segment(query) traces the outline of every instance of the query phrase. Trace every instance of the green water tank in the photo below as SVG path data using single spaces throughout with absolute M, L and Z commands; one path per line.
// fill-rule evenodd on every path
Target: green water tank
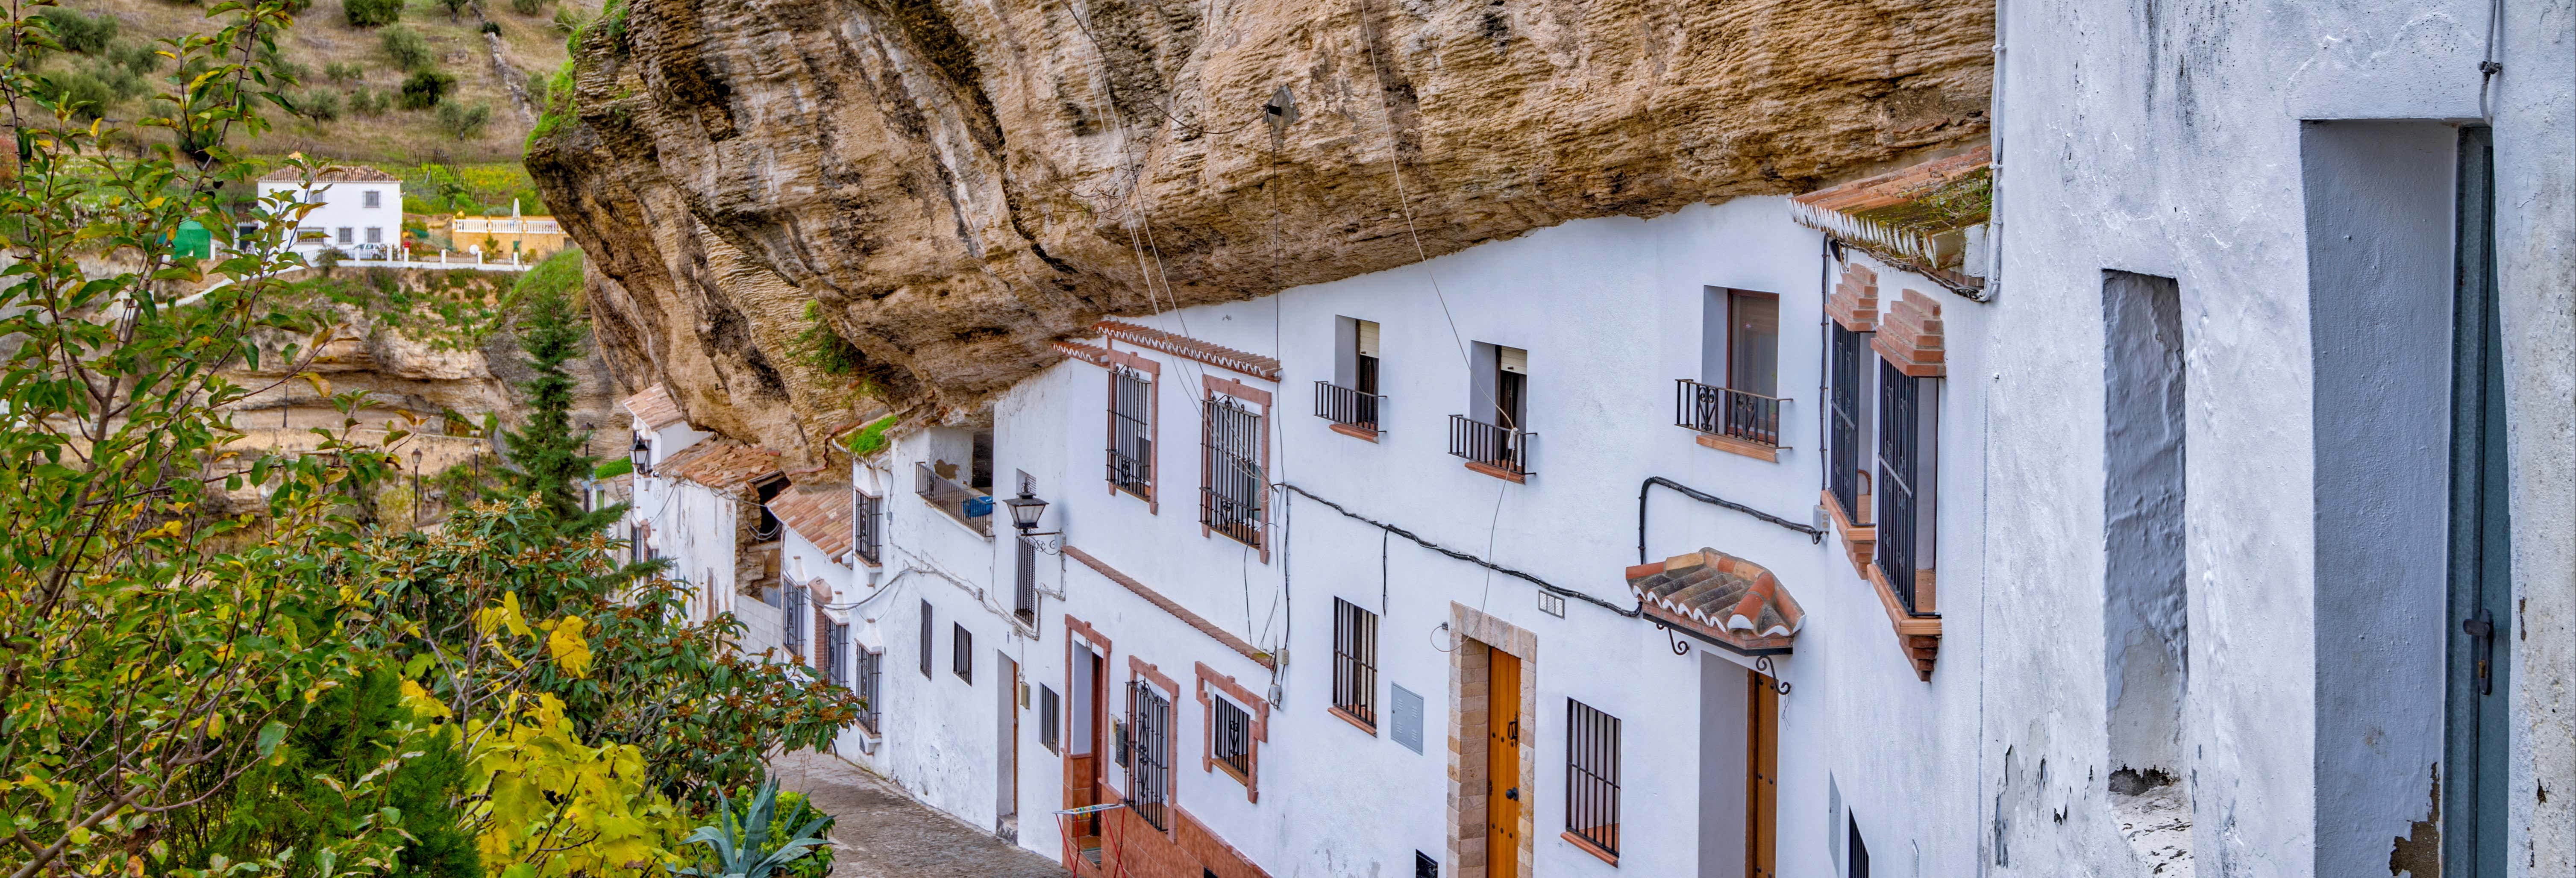
M 212 254 L 211 234 L 207 228 L 195 220 L 185 220 L 180 225 L 172 242 L 176 256 L 187 257 L 210 258 Z

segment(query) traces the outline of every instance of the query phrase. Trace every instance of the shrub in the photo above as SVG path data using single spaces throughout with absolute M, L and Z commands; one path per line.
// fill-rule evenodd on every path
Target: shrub
M 479 29 L 480 33 L 496 35 L 501 34 L 501 29 L 497 22 L 485 21 L 480 25 Z
M 547 0 L 511 0 L 511 7 L 513 11 L 521 15 L 532 16 L 537 15 L 543 12 Z
M 159 70 L 163 58 L 151 44 L 129 44 L 120 46 L 111 46 L 104 56 L 109 62 L 135 74 L 149 74 Z
M 437 0 L 438 5 L 450 13 L 451 22 L 458 22 L 461 17 L 461 12 L 472 4 L 472 0 Z
M 348 24 L 357 27 L 378 27 L 394 23 L 400 19 L 403 4 L 403 0 L 342 0 L 344 16 Z
M 439 105 L 453 88 L 456 81 L 455 76 L 435 71 L 423 70 L 414 73 L 405 79 L 400 88 L 399 107 L 408 110 L 425 110 Z
M 93 16 L 58 7 L 48 7 L 37 13 L 64 48 L 72 52 L 84 54 L 96 54 L 109 46 L 117 37 L 120 23 L 114 16 L 103 13 Z
M 378 116 L 390 109 L 392 96 L 390 92 L 372 90 L 364 87 L 360 87 L 348 91 L 348 107 L 351 112 L 366 116 Z
M 323 90 L 315 90 L 304 94 L 296 103 L 301 114 L 309 118 L 322 121 L 331 121 L 339 119 L 343 112 L 343 99 L 339 93 Z
M 444 102 L 437 107 L 436 122 L 441 130 L 457 140 L 469 140 L 480 136 L 488 125 L 492 114 L 492 106 L 480 103 L 469 106 L 453 102 Z
M 554 27 L 560 32 L 570 34 L 578 32 L 589 20 L 588 14 L 572 4 L 565 4 L 557 7 L 553 20 Z
M 427 40 L 416 30 L 406 25 L 395 25 L 384 30 L 382 36 L 382 46 L 387 55 L 398 68 L 405 70 L 419 70 L 431 64 L 433 54 Z
M 333 82 L 348 82 L 363 79 L 363 69 L 355 63 L 341 62 L 331 62 L 325 66 L 324 75 Z

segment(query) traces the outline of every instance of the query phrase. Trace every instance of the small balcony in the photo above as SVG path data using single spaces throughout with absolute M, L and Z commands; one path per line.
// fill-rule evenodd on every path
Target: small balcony
M 1467 468 L 1513 482 L 1521 482 L 1534 472 L 1529 466 L 1529 449 L 1538 437 L 1537 433 L 1481 422 L 1463 415 L 1452 415 L 1449 427 L 1449 453 L 1467 460 Z
M 962 525 L 986 537 L 991 537 L 991 514 L 994 503 L 990 496 L 938 475 L 927 462 L 916 462 L 916 492 L 926 503 L 951 517 Z
M 1374 442 L 1383 429 L 1380 420 L 1386 397 L 1381 394 L 1366 393 L 1319 380 L 1315 384 L 1316 415 L 1328 421 L 1335 431 Z
M 1781 447 L 1781 418 L 1785 400 L 1730 388 L 1709 385 L 1687 379 L 1676 379 L 1675 424 L 1698 432 L 1703 445 L 1765 460 L 1776 461 L 1776 453 Z

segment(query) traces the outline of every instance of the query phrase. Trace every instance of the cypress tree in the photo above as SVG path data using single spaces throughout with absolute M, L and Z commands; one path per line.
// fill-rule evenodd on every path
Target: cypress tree
M 586 335 L 582 319 L 563 284 L 541 282 L 523 285 L 522 315 L 516 325 L 526 364 L 536 372 L 536 377 L 520 385 L 530 412 L 524 429 L 505 433 L 510 465 L 501 475 L 505 486 L 517 494 L 537 497 L 543 509 L 569 533 L 588 533 L 607 526 L 623 514 L 624 504 L 585 513 L 576 482 L 594 472 L 597 458 L 584 454 L 592 432 L 573 433 L 570 416 L 575 383 L 563 365 L 582 354 Z

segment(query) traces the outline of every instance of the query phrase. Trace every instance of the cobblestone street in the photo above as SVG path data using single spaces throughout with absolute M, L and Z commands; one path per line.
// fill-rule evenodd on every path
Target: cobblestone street
M 1066 872 L 1052 860 L 998 841 L 993 835 L 914 801 L 889 782 L 835 756 L 807 751 L 791 754 L 774 761 L 773 770 L 784 788 L 808 793 L 815 805 L 838 818 L 831 836 L 836 845 L 833 878 L 1061 878 Z

